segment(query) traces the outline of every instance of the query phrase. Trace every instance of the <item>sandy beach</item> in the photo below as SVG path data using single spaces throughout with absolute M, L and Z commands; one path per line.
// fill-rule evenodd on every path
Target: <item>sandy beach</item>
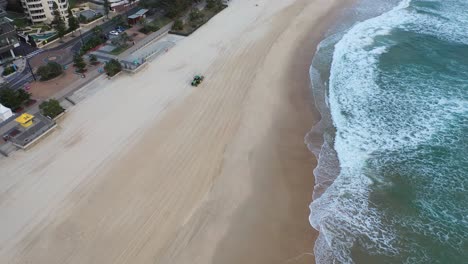
M 182 40 L 172 49 L 148 65 L 146 69 L 134 75 L 122 75 L 112 80 L 99 79 L 89 84 L 101 89 L 70 110 L 54 133 L 31 149 L 0 160 L 0 258 L 2 263 L 78 263 L 313 263 L 313 243 L 316 235 L 308 222 L 309 206 L 312 195 L 315 160 L 304 144 L 304 137 L 317 118 L 310 92 L 309 68 L 316 46 L 347 0 L 233 0 L 229 7 L 189 37 Z M 195 89 L 188 84 L 194 74 L 204 74 L 205 82 Z

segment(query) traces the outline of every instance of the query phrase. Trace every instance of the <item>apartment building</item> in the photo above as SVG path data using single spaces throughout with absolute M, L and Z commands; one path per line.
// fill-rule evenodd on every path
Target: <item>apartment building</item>
M 48 23 L 52 21 L 54 17 L 53 16 L 53 3 L 55 2 L 64 18 L 68 16 L 68 11 L 67 11 L 69 7 L 68 0 L 21 0 L 22 6 L 25 12 L 29 17 L 30 20 L 34 23 L 39 23 L 43 22 Z
M 0 61 L 9 57 L 15 57 L 13 50 L 14 48 L 19 46 L 18 40 L 16 36 L 16 32 L 15 28 L 11 22 L 13 22 L 6 17 L 6 13 L 0 8 Z

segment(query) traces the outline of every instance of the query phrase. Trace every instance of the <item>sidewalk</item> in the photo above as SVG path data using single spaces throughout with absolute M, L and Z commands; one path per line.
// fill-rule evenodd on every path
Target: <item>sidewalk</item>
M 6 78 L 2 76 L 0 83 L 2 83 L 9 80 L 13 78 L 19 73 L 23 72 L 26 66 L 26 62 L 25 58 L 22 58 L 18 57 L 12 62 L 15 66 L 16 65 L 17 68 L 15 73 L 11 75 Z M 0 66 L 0 75 L 3 73 L 4 67 L 2 66 Z
M 102 64 L 97 66 L 92 70 L 86 73 L 86 78 L 81 78 L 77 79 L 72 83 L 68 85 L 64 88 L 58 91 L 51 96 L 50 95 L 47 99 L 53 98 L 59 101 L 63 100 L 68 96 L 72 94 L 97 78 L 103 74 L 99 73 L 99 68 L 102 67 Z M 0 136 L 7 132 L 18 124 L 14 121 L 14 117 L 10 121 L 2 123 L 0 127 Z M 44 98 L 36 98 L 32 97 L 38 101 L 32 106 L 27 108 L 23 111 L 34 115 L 39 112 L 40 112 L 39 107 L 40 103 L 44 101 Z M 45 86 L 50 86 L 54 85 L 54 81 L 47 83 L 40 83 Z M 13 115 L 16 116 L 20 115 L 22 113 L 17 113 Z M 4 143 L 3 142 L 0 138 L 0 143 Z

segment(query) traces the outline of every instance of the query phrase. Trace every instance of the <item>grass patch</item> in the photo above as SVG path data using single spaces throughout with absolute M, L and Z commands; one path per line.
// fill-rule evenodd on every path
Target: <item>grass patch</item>
M 111 53 L 113 55 L 118 55 L 122 53 L 123 52 L 128 49 L 129 45 L 124 45 L 126 46 L 121 46 L 117 47 L 109 53 Z
M 29 20 L 25 18 L 14 18 L 13 20 L 13 24 L 18 28 L 24 28 L 28 26 L 29 24 Z

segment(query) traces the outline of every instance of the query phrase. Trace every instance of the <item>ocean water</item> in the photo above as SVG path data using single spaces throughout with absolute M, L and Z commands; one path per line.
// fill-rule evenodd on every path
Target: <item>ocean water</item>
M 384 0 L 366 1 L 347 11 L 341 24 L 321 43 L 312 63 L 311 76 L 316 103 L 323 117 L 306 138 L 310 149 L 319 159 L 318 167 L 314 171 L 316 182 L 313 201 L 310 206 L 310 224 L 321 233 L 314 248 L 317 263 L 468 263 L 468 0 L 406 0 L 400 1 Z M 324 141 L 317 144 L 309 139 L 321 135 Z

